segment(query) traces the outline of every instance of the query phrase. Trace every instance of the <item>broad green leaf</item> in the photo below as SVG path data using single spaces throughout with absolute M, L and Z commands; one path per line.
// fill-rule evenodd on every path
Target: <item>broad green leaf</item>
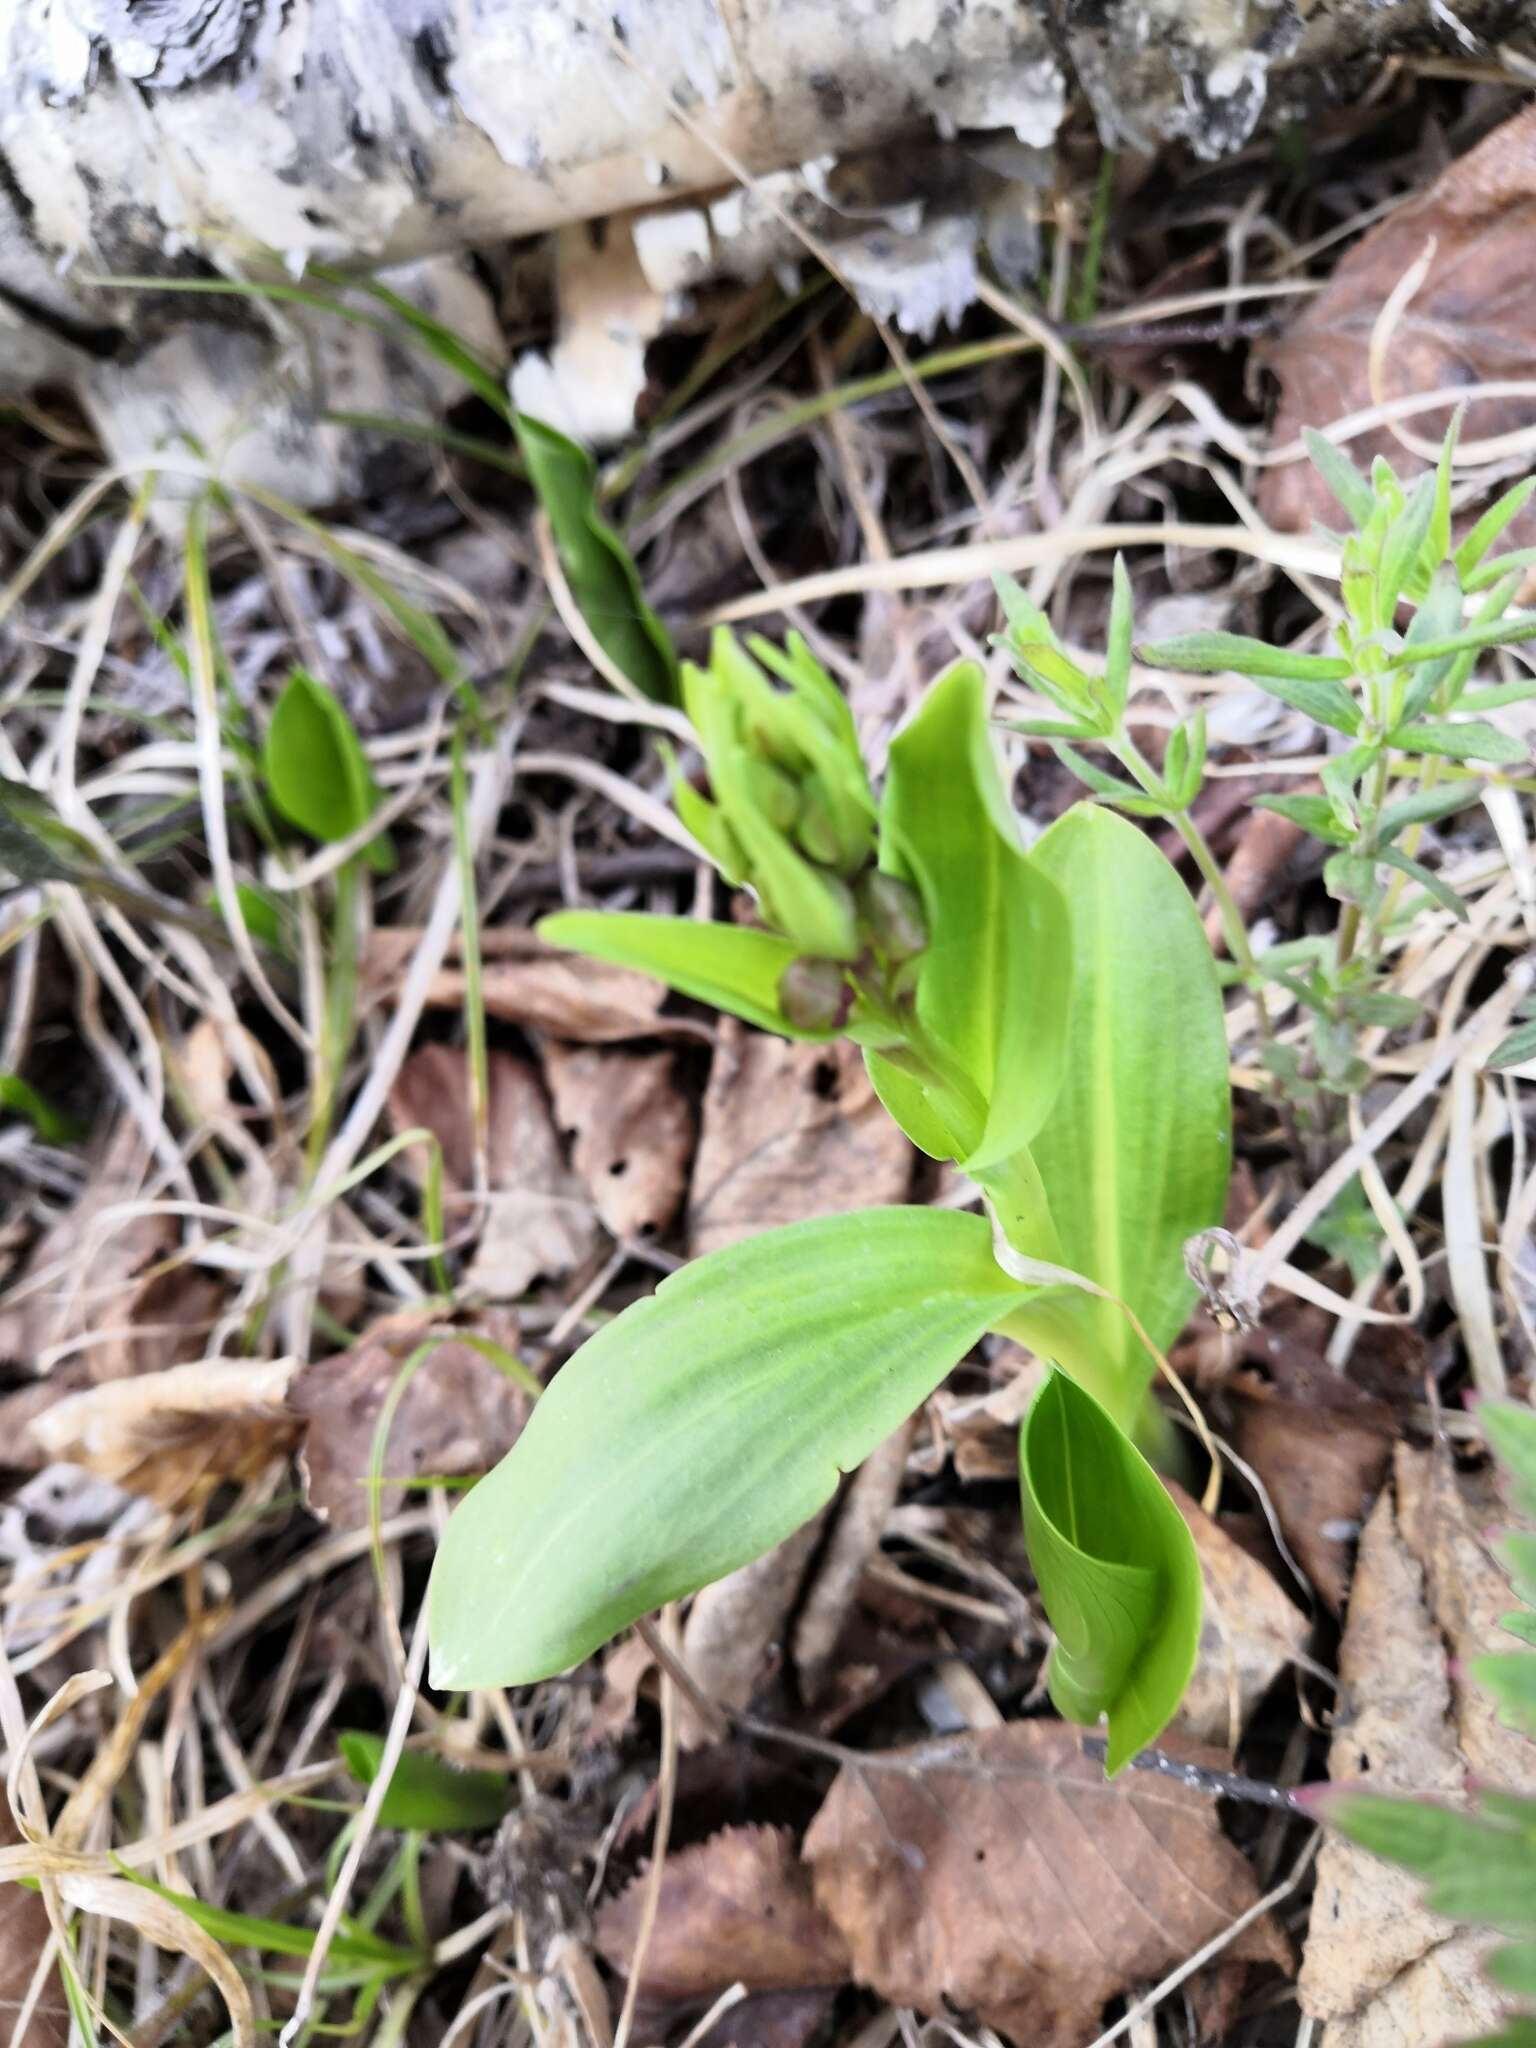
M 516 1798 L 515 1784 L 508 1775 L 482 1770 L 461 1769 L 432 1753 L 407 1750 L 398 1759 L 377 1817 L 381 1827 L 424 1831 L 485 1830 L 496 1827 Z M 350 1772 L 363 1786 L 371 1786 L 377 1778 L 385 1745 L 382 1737 L 359 1731 L 345 1731 L 338 1736 L 338 1746 Z
M 1067 914 L 1060 889 L 1021 848 L 1016 821 L 998 770 L 988 723 L 984 678 L 977 665 L 962 662 L 937 681 L 892 745 L 880 812 L 882 867 L 913 883 L 922 895 L 931 940 L 918 963 L 916 1006 L 919 1023 L 973 1097 L 969 1108 L 949 1108 L 931 1094 L 926 1115 L 910 1107 L 917 1085 L 877 1054 L 869 1060 L 874 1085 L 915 1143 L 979 1170 L 1027 1145 L 1055 1099 L 1063 1067 L 1071 986 Z
M 678 664 L 669 634 L 644 601 L 640 579 L 627 548 L 598 510 L 593 462 L 585 450 L 544 423 L 524 413 L 516 413 L 512 423 L 531 482 L 545 510 L 572 595 L 595 639 L 634 686 L 653 701 L 671 703 L 678 698 Z
M 1527 761 L 1530 757 L 1529 746 L 1517 737 L 1476 719 L 1457 722 L 1426 720 L 1403 726 L 1389 735 L 1389 743 L 1411 753 L 1429 754 L 1461 760 L 1473 759 L 1508 764 Z
M 1326 797 L 1312 794 L 1266 795 L 1255 799 L 1254 808 L 1273 812 L 1287 819 L 1309 833 L 1331 845 L 1342 846 L 1349 844 L 1353 835 L 1338 821 L 1333 806 Z
M 994 1263 L 989 1226 L 980 1217 L 934 1209 L 893 1208 L 820 1219 L 766 1232 L 689 1264 L 603 1328 L 558 1372 L 509 1455 L 451 1517 L 428 1592 L 434 1685 L 447 1690 L 525 1683 L 567 1670 L 635 1619 L 738 1568 L 793 1532 L 833 1494 L 841 1472 L 854 1468 L 929 1394 L 966 1350 L 1025 1296 Z
M 1055 1251 L 1015 1240 L 1020 1251 L 1065 1265 L 1126 1302 L 1161 1349 L 1175 1338 L 1195 1299 L 1181 1256 L 1187 1238 L 1221 1221 L 1230 1166 L 1231 1114 L 1223 1008 L 1213 955 L 1188 890 L 1146 835 L 1106 810 L 1081 804 L 1053 825 L 1032 852 L 1031 863 L 1058 883 L 1070 907 L 1073 985 L 1071 1052 L 1061 1089 L 1029 1148 L 1047 1194 L 1057 1239 Z M 1152 1365 L 1126 1318 L 1113 1304 L 1080 1295 L 1026 1309 L 1014 1325 L 1033 1327 L 1040 1348 L 1086 1384 L 1123 1427 L 1134 1426 Z
M 366 824 L 378 805 L 378 789 L 352 722 L 333 692 L 303 670 L 294 670 L 272 714 L 263 748 L 263 773 L 274 804 L 285 818 L 315 839 L 328 843 L 344 839 Z
M 1536 1943 L 1519 1943 L 1501 1947 L 1486 1958 L 1484 1966 L 1489 1976 L 1505 1990 L 1528 2000 L 1536 1997 Z M 1528 2044 L 1536 2044 L 1536 2018 L 1516 2022 L 1518 2031 L 1498 2037 L 1506 2044 L 1523 2039 Z
M 1303 435 L 1309 458 L 1326 485 L 1357 527 L 1362 526 L 1370 519 L 1374 506 L 1374 495 L 1369 481 L 1335 445 L 1315 429 L 1306 428 Z
M 1141 659 L 1151 665 L 1197 674 L 1236 672 L 1259 680 L 1278 679 L 1344 681 L 1352 672 L 1350 662 L 1342 657 L 1315 655 L 1274 647 L 1262 640 L 1221 631 L 1191 633 L 1140 648 Z
M 793 1028 L 782 1013 L 777 988 L 786 969 L 803 955 L 790 940 L 754 928 L 639 913 L 574 911 L 557 913 L 540 921 L 537 934 L 549 943 L 656 977 L 683 994 L 737 1016 L 762 1029 L 819 1042 L 837 1035 L 835 1031 L 804 1031 Z
M 1329 1820 L 1360 1845 L 1426 1880 L 1425 1904 L 1448 1918 L 1515 1930 L 1536 1927 L 1536 1842 L 1529 1834 L 1485 1817 L 1420 1800 L 1356 1792 L 1331 1797 L 1323 1808 Z
M 1469 1661 L 1468 1670 L 1474 1682 L 1492 1695 L 1499 1707 L 1499 1717 L 1506 1727 L 1529 1737 L 1536 1736 L 1536 1657 L 1528 1650 L 1484 1654 Z M 1536 1879 L 1536 1863 L 1531 1874 Z
M 1199 1564 L 1187 1524 L 1150 1466 L 1106 1412 L 1062 1371 L 1051 1373 L 1029 1410 L 1019 1441 L 1023 1511 L 1030 1558 L 1056 1640 L 1048 1678 L 1052 1701 L 1065 1718 L 1090 1725 L 1108 1716 L 1107 1770 L 1111 1775 L 1158 1738 L 1175 1712 L 1194 1668 L 1201 1628 L 1202 1584 Z

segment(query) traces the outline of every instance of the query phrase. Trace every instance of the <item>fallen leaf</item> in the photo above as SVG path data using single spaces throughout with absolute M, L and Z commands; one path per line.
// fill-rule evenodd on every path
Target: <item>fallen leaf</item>
M 1176 1485 L 1168 1486 L 1192 1533 L 1201 1566 L 1205 1597 L 1197 1665 L 1172 1726 L 1189 1738 L 1234 1750 L 1249 1716 L 1281 1672 L 1305 1648 L 1311 1624 L 1269 1572 Z
M 1510 1604 L 1508 1582 L 1476 1533 L 1496 1510 L 1491 1487 L 1457 1475 L 1447 1455 L 1398 1448 L 1393 1485 L 1381 1494 L 1362 1539 L 1340 1655 L 1341 1713 L 1329 1751 L 1329 1777 L 1381 1790 L 1456 1794 L 1470 1770 L 1514 1791 L 1536 1792 L 1536 1748 L 1498 1723 L 1489 1697 L 1451 1672 L 1484 1651 L 1508 1646 L 1497 1623 Z M 1299 1985 L 1303 2010 L 1326 2022 L 1326 2048 L 1399 2048 L 1400 2043 L 1457 2041 L 1501 2021 L 1505 2010 L 1481 1971 L 1483 1959 L 1498 1937 L 1457 1929 L 1422 1906 L 1420 1880 L 1337 1836 L 1324 1841 Z
M 914 1155 L 910 1144 L 875 1096 L 858 1049 L 843 1042 L 822 1046 L 790 1042 L 723 1021 L 704 1103 L 688 1213 L 689 1248 L 695 1257 L 781 1224 L 904 1199 L 910 1186 Z
M 682 1201 L 694 1139 L 692 1112 L 674 1077 L 672 1055 L 665 1053 L 646 1055 L 584 1049 L 549 1043 L 544 1048 L 545 1069 L 554 1099 L 557 1122 L 572 1143 L 572 1161 L 606 1229 L 619 1240 L 659 1236 L 670 1226 Z
M 200 1334 L 187 1353 L 187 1330 L 173 1308 L 180 1288 L 199 1281 L 192 1313 L 201 1317 L 211 1297 L 203 1277 L 182 1271 L 158 1275 L 148 1270 L 178 1245 L 176 1220 L 140 1202 L 148 1168 L 147 1150 L 137 1126 L 125 1118 L 117 1125 L 89 1169 L 79 1200 L 39 1238 L 10 1292 L 13 1305 L 0 1315 L 0 1355 L 37 1374 L 51 1372 L 54 1354 L 68 1358 L 78 1347 L 93 1381 L 106 1381 L 198 1358 L 204 1348 Z M 136 1327 L 146 1306 L 153 1333 Z
M 745 1708 L 766 1681 L 809 1561 L 819 1543 L 828 1511 L 824 1509 L 772 1550 L 702 1590 L 693 1600 L 683 1632 L 682 1662 L 708 1699 L 735 1708 Z M 685 1749 L 715 1737 L 716 1730 L 685 1696 L 680 1702 L 679 1735 Z
M 869 1455 L 843 1492 L 830 1534 L 796 1623 L 791 1647 L 801 1695 L 808 1704 L 819 1704 L 829 1692 L 838 1650 L 867 1565 L 877 1552 L 902 1485 L 916 1421 L 910 1418 Z
M 1389 1405 L 1369 1398 L 1310 1349 L 1280 1334 L 1257 1332 L 1248 1355 L 1263 1358 L 1279 1384 L 1268 1386 L 1249 1376 L 1232 1384 L 1235 1448 L 1261 1480 L 1287 1542 L 1320 1597 L 1334 1613 L 1340 1612 L 1347 1589 L 1355 1541 L 1385 1476 L 1397 1430 L 1396 1416 Z
M 848 1957 L 840 1936 L 813 1899 L 811 1880 L 786 1831 L 762 1826 L 728 1828 L 666 1859 L 662 1874 L 660 1907 L 642 1964 L 641 1991 L 649 2001 L 674 2002 L 712 1995 L 739 1981 L 750 1991 L 788 1990 L 840 1983 L 850 1974 Z M 614 1969 L 626 1974 L 632 1960 L 650 1877 L 644 1872 L 600 1911 L 596 1946 Z
M 251 1479 L 288 1453 L 296 1431 L 283 1401 L 298 1368 L 292 1358 L 272 1361 L 210 1359 L 102 1384 L 65 1397 L 31 1423 L 33 1435 L 52 1460 L 76 1465 L 169 1509 L 204 1496 L 223 1481 Z
M 50 1935 L 47 1911 L 41 1895 L 12 1882 L 0 1888 L 0 2013 L 5 2015 L 6 2040 L 10 2042 L 20 2006 L 26 1997 Z M 17 2048 L 65 2048 L 70 2035 L 69 2014 L 56 1968 L 49 1973 L 25 2036 L 17 2040 Z M 8 1804 L 0 1801 L 0 1847 L 16 1847 L 21 1839 Z
M 1536 278 L 1529 261 L 1530 238 L 1536 226 L 1536 109 L 1525 109 L 1448 167 L 1428 190 L 1378 223 L 1336 266 L 1327 286 L 1278 340 L 1258 350 L 1280 381 L 1281 396 L 1272 434 L 1277 446 L 1294 440 L 1305 425 L 1320 428 L 1373 402 L 1367 363 L 1371 334 L 1387 298 L 1433 237 L 1435 248 L 1424 281 L 1399 319 L 1385 355 L 1382 397 L 1529 377 L 1532 327 L 1536 319 Z M 1304 531 L 1315 519 L 1335 528 L 1341 520 L 1337 504 L 1309 463 L 1296 461 L 1264 470 L 1259 491 L 1259 511 L 1275 527 Z M 1536 413 L 1531 397 L 1473 400 L 1462 431 L 1467 442 L 1528 426 Z M 1429 466 L 1384 426 L 1348 443 L 1347 454 L 1362 469 L 1379 453 L 1405 478 Z M 1403 424 L 1421 442 L 1436 443 L 1447 425 L 1445 413 L 1424 413 Z M 1536 523 L 1528 511 L 1509 530 L 1503 546 L 1529 545 Z
M 374 1435 L 383 1406 L 410 1354 L 428 1337 L 430 1326 L 420 1315 L 400 1315 L 378 1323 L 349 1350 L 307 1366 L 288 1392 L 288 1410 L 306 1426 L 299 1464 L 310 1511 L 340 1530 L 366 1526 Z M 404 1497 L 404 1481 L 422 1476 L 452 1477 L 482 1474 L 510 1448 L 529 1412 L 529 1396 L 485 1356 L 448 1334 L 432 1348 L 409 1382 L 395 1412 L 385 1448 L 380 1506 L 385 1517 L 397 1511 Z M 505 1313 L 491 1312 L 474 1331 L 511 1350 L 516 1340 L 516 1321 Z
M 661 981 L 548 945 L 528 929 L 493 926 L 481 932 L 481 990 L 487 1016 L 572 1043 L 603 1044 L 653 1036 L 699 1036 L 699 1027 L 689 1020 L 662 1017 L 659 1011 L 669 992 Z M 365 947 L 362 974 L 364 993 L 375 1001 L 390 1001 L 423 935 L 420 928 L 387 927 L 373 932 Z M 445 966 L 428 982 L 427 1008 L 463 1010 L 467 982 L 461 966 Z
M 396 1132 L 423 1127 L 434 1132 L 442 1149 L 449 1235 L 454 1236 L 469 1215 L 477 1238 L 475 1254 L 462 1276 L 465 1290 L 496 1302 L 519 1301 L 539 1276 L 557 1279 L 583 1265 L 596 1247 L 598 1232 L 593 1203 L 564 1158 L 544 1088 L 532 1063 L 499 1050 L 489 1054 L 485 1191 L 474 1196 L 474 1134 L 467 1054 L 455 1048 L 428 1044 L 406 1060 L 389 1094 L 390 1116 Z M 425 1147 L 410 1147 L 405 1156 L 420 1179 L 425 1169 Z
M 1223 1835 L 1211 1800 L 1171 1780 L 1128 1772 L 1106 1784 L 1101 1764 L 1083 1755 L 1081 1730 L 1033 1719 L 955 1741 L 880 1757 L 840 1772 L 805 1840 L 817 1901 L 848 1942 L 854 1980 L 896 2004 L 942 2019 L 973 2016 L 1027 2048 L 1078 2048 L 1096 2032 L 1104 2003 L 1186 1959 L 1254 1902 L 1258 1890 L 1244 1856 Z M 1288 1963 L 1286 1944 L 1275 1925 L 1261 1920 L 1235 1940 L 1228 1956 Z M 1174 1738 L 1164 1746 L 1192 1760 L 1210 1760 L 1212 1753 Z

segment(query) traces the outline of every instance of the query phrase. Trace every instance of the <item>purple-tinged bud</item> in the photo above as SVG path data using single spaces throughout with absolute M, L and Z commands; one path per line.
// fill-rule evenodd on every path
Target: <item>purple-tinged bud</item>
M 913 886 L 894 876 L 879 872 L 870 872 L 859 886 L 859 902 L 867 926 L 877 945 L 891 960 L 900 961 L 914 957 L 925 950 L 930 939 L 921 897 Z
M 806 956 L 791 962 L 781 975 L 778 985 L 779 1006 L 787 1022 L 799 1030 L 821 1033 L 839 1030 L 845 1023 L 852 1006 L 854 992 L 841 965 L 835 961 Z

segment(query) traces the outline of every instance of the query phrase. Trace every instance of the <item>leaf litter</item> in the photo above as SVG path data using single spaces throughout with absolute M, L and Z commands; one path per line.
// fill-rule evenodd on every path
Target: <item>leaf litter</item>
M 542 595 L 528 506 L 452 450 L 405 446 L 348 563 L 327 528 L 287 526 L 263 509 L 220 540 L 209 594 L 231 702 L 266 708 L 297 666 L 328 679 L 354 715 L 401 863 L 364 881 L 357 998 L 334 1114 L 326 1129 L 315 967 L 336 944 L 336 860 L 286 887 L 296 856 L 252 831 L 232 782 L 218 787 L 226 837 L 270 883 L 290 952 L 269 963 L 297 1035 L 195 932 L 133 945 L 110 905 L 49 899 L 7 923 L 5 1061 L 92 1127 L 85 1146 L 7 1121 L 0 1454 L 47 1464 L 0 1507 L 7 1650 L 51 1807 L 86 1782 L 104 1740 L 134 1741 L 71 1881 L 85 1983 L 108 1986 L 146 2041 L 204 2038 L 216 2008 L 189 1967 L 176 1974 L 183 1927 L 117 1890 L 123 1865 L 249 1918 L 215 1938 L 239 1953 L 263 2027 L 292 2015 L 293 1979 L 261 1974 L 251 1926 L 305 1943 L 331 1890 L 344 1820 L 340 1730 L 368 1720 L 377 1743 L 398 1700 L 423 1567 L 451 1491 L 493 1461 L 584 1334 L 685 1256 L 797 1216 L 967 1191 L 936 1180 L 874 1110 L 860 1066 L 669 1001 L 658 983 L 545 946 L 519 919 L 555 906 L 729 911 L 676 841 L 656 837 L 666 780 L 644 730 L 667 714 L 602 697 Z M 417 1693 L 412 1742 L 519 1788 L 496 1832 L 419 1842 L 419 1902 L 375 1841 L 350 1904 L 418 1962 L 400 2005 L 356 1992 L 363 1932 L 346 1922 L 321 1974 L 326 2020 L 431 2048 L 454 2028 L 488 2039 L 526 1993 L 548 2038 L 605 2048 L 651 1875 L 639 1850 L 675 1774 L 672 1846 L 641 1960 L 645 2039 L 682 2043 L 716 1997 L 748 1984 L 693 2042 L 1095 2041 L 1107 2023 L 1137 2046 L 1187 2039 L 1186 2017 L 1239 2048 L 1294 2040 L 1295 1900 L 1162 1990 L 1296 1861 L 1300 1824 L 1136 1772 L 1108 1786 L 1036 1691 L 1044 1640 L 1012 1517 L 1010 1448 L 1031 1365 L 990 1339 L 918 1418 L 844 1485 L 825 1522 L 696 1602 L 682 1622 L 683 1672 L 718 1704 L 673 1703 L 695 1747 L 663 1742 L 653 1643 L 632 1635 L 567 1680 L 452 1706 Z M 1102 535 L 1244 498 L 1262 513 L 1231 550 L 1138 542 L 1129 551 L 1147 615 L 1295 636 L 1315 595 L 1309 555 L 1299 596 L 1276 566 L 1299 561 L 1271 531 L 1332 509 L 1296 502 L 1293 427 L 1440 384 L 1473 392 L 1467 437 L 1525 430 L 1530 402 L 1476 397 L 1487 377 L 1528 371 L 1521 235 L 1529 116 L 1480 136 L 1511 97 L 1408 75 L 1320 146 L 1329 182 L 1298 180 L 1259 142 L 1203 189 L 1210 219 L 1167 202 L 1166 164 L 1126 167 L 1105 229 L 1106 330 L 1081 337 L 1087 414 L 1016 331 L 987 333 L 927 421 L 834 292 L 795 309 L 595 482 L 605 519 L 648 536 L 642 573 L 685 654 L 715 605 L 763 589 L 768 573 L 831 579 L 800 621 L 852 695 L 878 751 L 918 682 L 992 624 L 984 580 L 1003 545 L 1031 549 L 1031 593 L 1074 646 L 1103 641 Z M 1487 1576 L 1474 1472 L 1457 1459 L 1457 1320 L 1436 1254 L 1498 1242 L 1488 1327 L 1518 1388 L 1527 1384 L 1520 1313 L 1500 1275 L 1520 1272 L 1529 1191 L 1515 1185 L 1519 1096 L 1486 1098 L 1473 1159 L 1443 1187 L 1431 1098 L 1379 1156 L 1429 1283 L 1422 1338 L 1393 1375 L 1361 1369 L 1371 1330 L 1336 1307 L 1396 1313 L 1391 1254 L 1350 1269 L 1315 1235 L 1298 1256 L 1334 1292 L 1316 1324 L 1268 1304 L 1254 1343 L 1205 1329 L 1197 1396 L 1240 1462 L 1217 1514 L 1189 1508 L 1213 1598 L 1188 1709 L 1213 1761 L 1265 1784 L 1402 1765 L 1398 1782 L 1453 1792 L 1466 1768 L 1514 1783 L 1526 1767 L 1454 1669 L 1486 1643 L 1505 1596 Z M 109 688 L 61 653 L 108 566 L 98 532 L 48 536 L 3 483 L 6 570 L 25 569 L 24 635 L 6 644 L 56 691 L 85 693 L 60 780 L 164 892 L 209 881 L 196 746 L 186 709 L 183 563 L 152 537 L 108 611 Z M 1469 2031 L 1484 1995 L 1472 1945 L 1386 1895 L 1383 1866 L 1323 1852 L 1301 1987 L 1330 2048 Z M 1255 715 L 1224 679 L 1137 680 L 1159 759 L 1165 690 L 1208 708 L 1229 883 L 1255 928 L 1306 935 L 1322 901 L 1307 850 L 1252 795 L 1311 787 L 1326 757 L 1306 720 Z M 1371 1044 L 1367 1109 L 1396 1096 L 1487 994 L 1472 962 L 1529 941 L 1505 870 L 1508 805 L 1497 844 L 1474 815 L 1446 831 L 1475 919 L 1394 951 L 1395 983 L 1425 1003 L 1425 1025 Z M 1228 997 L 1241 1138 L 1259 1207 L 1302 1206 L 1343 1140 L 1278 1120 L 1254 1063 L 1253 1005 Z M 135 1721 L 61 1686 L 77 1668 L 137 1681 L 195 1641 L 198 1665 L 151 1696 Z M 1405 107 L 1457 152 L 1439 184 L 1338 256 L 1382 194 L 1424 182 Z M 464 727 L 468 792 L 455 798 L 438 629 L 497 729 Z M 1282 391 L 1268 437 L 1239 391 L 1245 335 L 1270 327 Z M 0 731 L 25 768 L 60 730 L 47 694 L 8 696 Z M 1020 748 L 1016 800 L 1032 827 L 1060 809 L 1064 784 L 1048 749 Z M 1432 231 L 1437 251 L 1370 375 L 1382 309 Z M 37 1895 L 7 1886 L 17 1972 L 42 1955 Z M 435 1243 L 423 1147 L 391 1136 L 429 1129 L 445 1162 L 445 1246 Z M 474 938 L 443 933 L 461 835 L 470 849 Z M 958 487 L 944 436 L 957 432 L 992 501 L 985 527 Z M 1265 299 L 1299 280 L 1324 286 L 1275 340 Z M 2 425 L 26 460 L 52 464 L 51 415 Z M 1469 502 L 1530 452 L 1469 461 L 1457 481 Z M 1219 302 L 1194 320 L 1162 312 L 1192 278 Z M 1097 153 L 1057 165 L 1075 200 L 1092 194 Z M 367 562 L 416 613 L 380 607 L 354 568 Z M 1416 460 L 1384 420 L 1351 444 Z M 1049 318 L 1065 324 L 1067 272 L 1041 283 Z M 490 1080 L 477 1157 L 477 1034 Z M 957 549 L 935 591 L 918 558 Z M 466 538 L 492 566 L 455 580 Z M 1063 264 L 1086 217 L 1058 215 Z M 1282 1035 L 1296 1024 L 1282 991 L 1272 1003 Z

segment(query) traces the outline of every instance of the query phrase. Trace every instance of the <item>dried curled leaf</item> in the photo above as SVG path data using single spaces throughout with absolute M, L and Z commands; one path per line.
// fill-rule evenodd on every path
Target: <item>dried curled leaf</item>
M 1253 1902 L 1258 1889 L 1244 1857 L 1222 1832 L 1211 1800 L 1170 1780 L 1131 1773 L 1106 1784 L 1099 1763 L 1084 1756 L 1078 1731 L 1037 1719 L 965 1737 L 934 1761 L 932 1749 L 879 1759 L 880 1769 L 843 1769 L 809 1831 L 803 1851 L 814 1872 L 816 1900 L 848 1942 L 854 1978 L 891 2001 L 940 2018 L 969 2013 L 1027 2048 L 1078 2048 L 1096 2032 L 1105 2002 L 1183 1961 Z M 1272 1923 L 1258 1922 L 1233 1944 L 1228 1956 L 1288 1963 L 1285 1939 Z M 1164 1746 L 1195 1761 L 1212 1754 L 1169 1738 Z
M 99 1386 L 68 1396 L 32 1422 L 32 1433 L 51 1459 L 78 1465 L 166 1508 L 181 1505 L 224 1481 L 250 1479 L 287 1453 L 297 1429 L 283 1402 L 298 1366 L 289 1358 L 269 1362 L 206 1360 Z

